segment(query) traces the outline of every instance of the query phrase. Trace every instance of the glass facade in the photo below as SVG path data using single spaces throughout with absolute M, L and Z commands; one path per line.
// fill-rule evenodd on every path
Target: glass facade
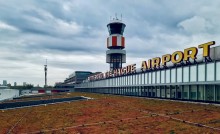
M 216 102 L 220 102 L 220 61 L 213 61 L 215 62 L 192 64 L 182 66 L 178 66 L 164 69 L 152 70 L 144 72 L 138 72 L 133 74 L 100 80 L 88 82 L 85 82 L 81 84 L 76 85 L 76 90 L 88 92 L 104 93 L 113 94 L 127 95 L 138 96 L 152 97 L 173 99 L 199 101 Z

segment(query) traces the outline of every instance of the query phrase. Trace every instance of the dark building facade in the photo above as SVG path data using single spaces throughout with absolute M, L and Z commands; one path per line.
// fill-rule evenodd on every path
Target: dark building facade
M 74 73 L 70 74 L 68 78 L 67 77 L 65 81 L 64 79 L 64 84 L 78 84 L 83 82 L 84 79 L 85 81 L 88 77 L 89 76 L 93 73 L 92 72 L 86 71 L 75 71 Z

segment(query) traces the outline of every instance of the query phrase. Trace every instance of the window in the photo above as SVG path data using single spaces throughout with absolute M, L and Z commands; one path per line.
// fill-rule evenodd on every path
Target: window
M 177 68 L 177 82 L 182 82 L 182 68 L 180 67 L 181 68 Z
M 156 76 L 155 78 L 156 72 L 152 72 L 152 84 L 155 84 L 155 82 Z
M 161 72 L 161 83 L 165 83 L 165 71 L 163 69 Z
M 120 77 L 121 79 L 121 85 L 124 85 L 125 76 Z
M 171 98 L 176 98 L 176 90 L 175 86 L 171 86 L 170 91 L 171 89 Z
M 139 86 L 138 89 L 138 96 L 139 96 L 143 95 L 141 93 L 141 86 Z
M 112 78 L 112 86 L 115 86 L 115 80 L 116 79 Z
M 122 78 L 122 83 L 120 84 L 125 85 L 125 76 L 120 77 Z
M 206 73 L 207 81 L 214 81 L 214 63 L 210 63 L 208 64 L 207 65 L 207 69 Z
M 220 102 L 220 85 L 216 85 L 216 101 Z
M 142 74 L 143 73 L 139 74 L 139 80 L 138 78 L 139 84 L 142 84 Z
M 216 65 L 216 74 L 220 74 L 220 62 L 217 62 Z M 220 75 L 216 75 L 216 80 L 220 80 Z
M 189 99 L 189 86 L 187 85 L 188 86 L 183 86 L 183 99 Z
M 135 77 L 137 76 L 135 75 L 131 75 L 132 79 L 132 84 L 135 85 L 136 83 L 135 84 L 136 80 Z
M 207 85 L 205 91 L 205 100 L 208 101 L 214 101 L 214 85 Z
M 146 87 L 144 87 L 144 96 L 148 96 L 148 88 Z
M 136 74 L 136 84 L 139 84 L 139 74 Z
M 160 87 L 158 86 L 155 88 L 157 89 L 156 94 L 157 92 L 157 97 L 160 97 Z
M 130 77 L 131 83 L 131 85 L 134 85 L 134 76 L 136 75 L 130 75 L 131 79 Z
M 195 82 L 197 79 L 197 68 L 194 64 L 194 66 L 191 66 L 190 69 L 190 82 Z
M 174 68 L 172 69 L 171 70 L 171 83 L 175 83 L 176 81 L 176 69 Z
M 166 88 L 166 98 L 170 98 L 170 86 L 165 86 Z
M 126 76 L 126 85 L 130 85 L 129 82 L 129 76 Z
M 135 85 L 136 83 L 136 74 L 135 74 L 131 76 L 132 78 L 132 82 L 133 80 L 132 84 Z
M 134 88 L 133 92 L 134 90 L 133 95 L 136 96 L 138 95 L 138 87 L 134 87 Z
M 152 89 L 152 97 L 156 97 L 156 87 L 153 86 Z
M 182 99 L 182 86 L 176 86 L 177 93 L 177 97 L 178 99 Z
M 205 81 L 205 64 L 201 64 L 199 65 L 198 66 L 198 81 Z
M 160 83 L 160 71 L 157 71 L 156 73 L 157 79 L 157 83 Z
M 142 75 L 141 81 L 142 80 L 141 84 L 145 84 L 144 77 L 144 73 L 140 74 Z
M 141 96 L 145 96 L 144 93 L 144 87 L 143 86 L 139 88 L 142 88 L 140 89 L 141 91 L 140 90 L 141 94 L 140 92 Z
M 203 99 L 204 97 L 204 85 L 199 85 L 198 88 L 198 100 L 205 100 Z
M 190 94 L 190 99 L 195 100 L 197 100 L 197 86 L 196 85 L 192 85 L 191 87 Z
M 148 73 L 145 73 L 145 84 L 148 84 Z
M 151 72 L 147 73 L 149 74 L 149 84 L 153 84 L 150 82 L 152 81 Z
M 131 85 L 131 75 L 129 75 L 128 78 L 128 85 Z
M 164 86 L 162 86 L 160 87 L 161 91 L 161 97 L 164 98 L 165 98 L 165 90 Z
M 188 67 L 183 67 L 183 82 L 189 82 L 189 67 L 187 66 Z
M 166 83 L 170 83 L 170 70 L 168 68 L 166 71 Z

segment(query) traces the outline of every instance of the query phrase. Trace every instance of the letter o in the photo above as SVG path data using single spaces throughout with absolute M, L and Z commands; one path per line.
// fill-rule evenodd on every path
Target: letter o
M 173 63 L 175 63 L 173 64 L 178 63 L 182 61 L 184 56 L 183 52 L 179 51 L 177 51 L 173 53 L 171 57 L 172 64 Z M 178 55 L 178 60 L 177 58 Z

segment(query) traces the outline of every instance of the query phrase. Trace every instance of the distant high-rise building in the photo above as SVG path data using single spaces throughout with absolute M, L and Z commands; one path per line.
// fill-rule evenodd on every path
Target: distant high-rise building
M 3 80 L 3 86 L 7 86 L 7 80 Z
M 14 86 L 17 86 L 17 82 L 14 82 Z

